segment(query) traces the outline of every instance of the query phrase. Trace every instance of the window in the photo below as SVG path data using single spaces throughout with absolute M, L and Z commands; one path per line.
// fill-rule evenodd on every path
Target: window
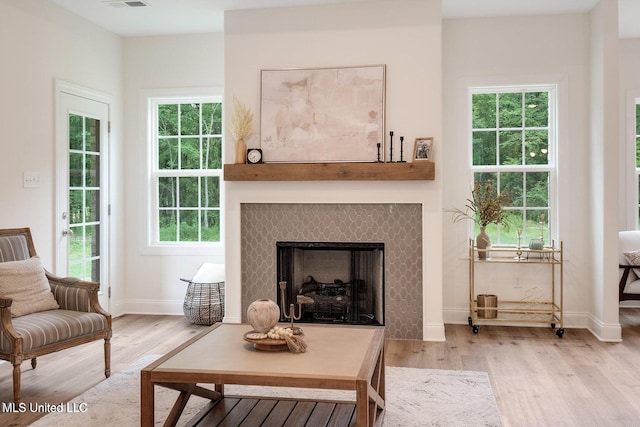
M 640 189 L 640 99 L 636 99 L 635 110 L 635 167 L 636 181 L 638 184 L 638 189 Z M 640 190 L 636 195 L 636 211 L 638 215 L 636 219 L 636 224 L 637 229 L 640 229 Z
M 150 244 L 155 245 L 197 245 L 221 242 L 222 220 L 221 210 L 222 190 L 222 97 L 166 98 L 149 98 L 151 156 L 150 181 L 151 186 L 150 211 L 151 215 Z
M 103 147 L 101 127 L 101 120 L 77 114 L 69 113 L 68 118 L 69 152 L 68 222 L 71 233 L 69 237 L 68 264 L 68 272 L 70 276 L 100 282 L 101 229 L 101 195 L 102 191 L 101 182 L 101 156 Z
M 470 89 L 471 119 L 471 167 L 474 183 L 485 185 L 490 182 L 493 191 L 509 193 L 510 203 L 507 209 L 510 213 L 509 227 L 490 225 L 487 230 L 495 244 L 518 244 L 518 230 L 521 234 L 521 243 L 526 244 L 530 239 L 542 237 L 547 244 L 551 238 L 550 230 L 554 217 L 553 200 L 555 179 L 556 123 L 555 112 L 556 86 L 533 86 L 528 87 L 478 87 Z M 475 234 L 479 232 L 477 224 Z

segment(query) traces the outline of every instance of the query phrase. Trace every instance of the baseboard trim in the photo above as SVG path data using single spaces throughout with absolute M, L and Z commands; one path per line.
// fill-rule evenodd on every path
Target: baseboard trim
M 620 323 L 612 324 L 606 324 L 602 322 L 598 319 L 592 316 L 589 316 L 589 324 L 587 328 L 589 331 L 601 341 L 608 342 L 622 342 L 622 329 Z
M 184 301 L 140 300 L 124 300 L 112 305 L 111 314 L 116 317 L 126 314 L 171 315 L 184 315 L 182 306 Z M 564 312 L 564 328 L 580 328 L 587 329 L 601 341 L 610 342 L 622 342 L 622 332 L 620 324 L 605 324 L 587 313 Z M 469 311 L 465 309 L 443 309 L 443 324 L 423 325 L 423 341 L 446 342 L 444 324 L 461 324 L 468 324 Z M 548 327 L 540 323 L 533 323 L 529 324 L 519 322 L 511 325 L 515 326 Z M 240 318 L 225 316 L 223 322 L 228 323 L 242 323 Z
M 423 341 L 442 342 L 446 341 L 445 332 L 443 323 L 438 324 L 425 324 L 423 327 Z
M 112 305 L 112 314 L 117 313 L 114 315 L 133 314 L 164 315 L 184 315 L 183 310 L 183 301 L 181 300 L 176 301 L 158 300 L 138 300 L 134 299 L 122 301 L 120 303 Z

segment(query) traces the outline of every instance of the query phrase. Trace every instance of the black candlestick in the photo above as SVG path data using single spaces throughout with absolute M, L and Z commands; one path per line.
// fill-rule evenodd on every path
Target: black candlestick
M 401 136 L 400 139 L 400 163 L 405 163 L 405 162 L 402 158 L 402 148 L 404 144 L 404 136 Z
M 393 136 L 394 132 L 392 131 L 390 131 L 390 162 L 393 162 Z
M 381 144 L 379 143 L 377 143 L 377 162 L 381 162 L 381 158 L 380 157 L 381 153 L 380 152 Z

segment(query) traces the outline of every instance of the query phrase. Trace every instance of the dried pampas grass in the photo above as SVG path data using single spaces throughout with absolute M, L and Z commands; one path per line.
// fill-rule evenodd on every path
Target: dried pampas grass
M 253 131 L 253 115 L 250 109 L 239 102 L 235 96 L 233 99 L 233 113 L 229 129 L 236 139 L 246 139 Z

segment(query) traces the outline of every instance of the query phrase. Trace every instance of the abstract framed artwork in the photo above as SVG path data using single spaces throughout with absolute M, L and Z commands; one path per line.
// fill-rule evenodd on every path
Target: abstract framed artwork
M 384 153 L 385 87 L 385 65 L 353 67 L 302 69 L 261 70 L 261 105 L 260 136 L 264 162 L 290 162 L 303 163 L 326 162 L 377 162 L 378 146 Z

